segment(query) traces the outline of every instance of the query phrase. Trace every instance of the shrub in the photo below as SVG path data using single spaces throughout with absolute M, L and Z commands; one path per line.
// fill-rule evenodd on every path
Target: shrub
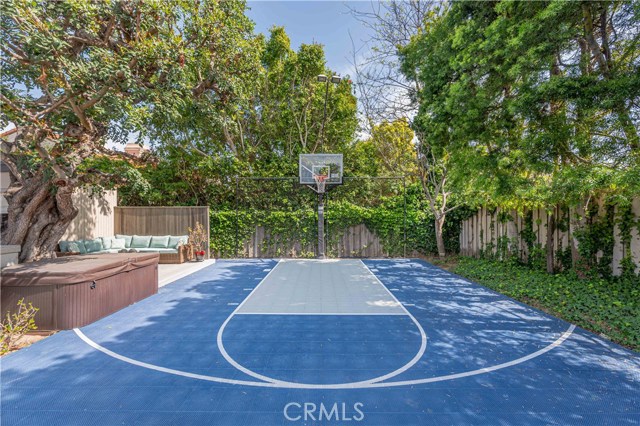
M 195 248 L 197 252 L 202 251 L 204 247 L 204 243 L 206 242 L 207 238 L 206 232 L 203 226 L 200 222 L 196 222 L 195 227 L 192 229 L 190 226 L 188 229 L 189 237 L 189 241 Z
M 0 356 L 17 348 L 16 344 L 19 339 L 29 331 L 37 329 L 34 318 L 39 309 L 34 307 L 30 302 L 28 305 L 24 303 L 24 299 L 20 299 L 17 304 L 17 312 L 12 314 L 8 312 L 5 319 L 0 325 Z

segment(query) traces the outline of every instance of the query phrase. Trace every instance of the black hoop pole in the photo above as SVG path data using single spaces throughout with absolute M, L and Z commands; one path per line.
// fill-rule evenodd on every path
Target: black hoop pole
M 239 244 L 239 178 L 240 177 L 236 176 L 235 200 L 235 253 L 235 257 L 238 258 Z
M 329 250 L 328 245 L 330 244 L 330 240 L 329 235 L 330 230 L 328 220 L 322 223 L 324 223 L 324 235 L 323 233 L 325 240 L 325 255 Z M 327 187 L 324 196 L 325 200 L 324 201 L 324 205 L 329 206 L 330 201 L 329 194 L 329 188 L 331 187 Z
M 325 250 L 324 227 L 324 210 L 323 193 L 318 193 L 318 256 L 316 256 L 320 259 L 325 259 Z
M 403 185 L 403 203 L 404 215 L 403 222 L 404 220 L 403 227 L 404 236 L 403 239 L 403 258 L 406 258 L 407 230 L 407 208 L 406 185 L 406 177 L 404 176 L 402 177 Z

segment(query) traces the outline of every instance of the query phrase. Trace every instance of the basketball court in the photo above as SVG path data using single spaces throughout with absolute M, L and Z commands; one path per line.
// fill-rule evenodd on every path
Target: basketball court
M 640 424 L 640 355 L 420 260 L 405 259 L 325 259 L 324 193 L 342 182 L 342 154 L 336 154 L 301 155 L 299 183 L 311 187 L 318 196 L 317 259 L 224 259 L 162 287 L 159 293 L 85 327 L 60 333 L 2 359 L 2 425 L 11 425 L 305 425 L 460 425 L 464 424 L 529 425 Z
M 603 424 L 628 425 L 640 423 L 640 355 L 417 259 L 276 260 L 253 259 L 249 260 L 223 260 L 161 288 L 160 293 L 81 329 L 64 331 L 2 359 L 2 425 L 99 425 L 128 424 L 225 425 L 344 425 L 553 424 L 564 425 Z

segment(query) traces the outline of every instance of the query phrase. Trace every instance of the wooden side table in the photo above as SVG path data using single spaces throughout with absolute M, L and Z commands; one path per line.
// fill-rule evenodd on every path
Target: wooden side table
M 194 247 L 192 244 L 188 244 L 186 245 L 187 249 L 186 256 L 186 261 L 193 261 L 195 258 L 195 252 Z

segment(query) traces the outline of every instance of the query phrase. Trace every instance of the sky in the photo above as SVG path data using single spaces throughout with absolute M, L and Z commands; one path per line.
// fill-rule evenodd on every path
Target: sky
M 248 1 L 247 6 L 251 9 L 246 12 L 248 17 L 256 23 L 255 33 L 261 32 L 268 36 L 270 28 L 274 25 L 283 26 L 290 38 L 292 49 L 297 50 L 300 44 L 320 43 L 324 45 L 328 67 L 344 76 L 350 73 L 353 51 L 350 33 L 356 45 L 356 50 L 368 36 L 368 30 L 349 13 L 349 7 L 360 10 L 370 10 L 372 5 L 371 1 L 299 1 L 291 0 L 289 1 Z

